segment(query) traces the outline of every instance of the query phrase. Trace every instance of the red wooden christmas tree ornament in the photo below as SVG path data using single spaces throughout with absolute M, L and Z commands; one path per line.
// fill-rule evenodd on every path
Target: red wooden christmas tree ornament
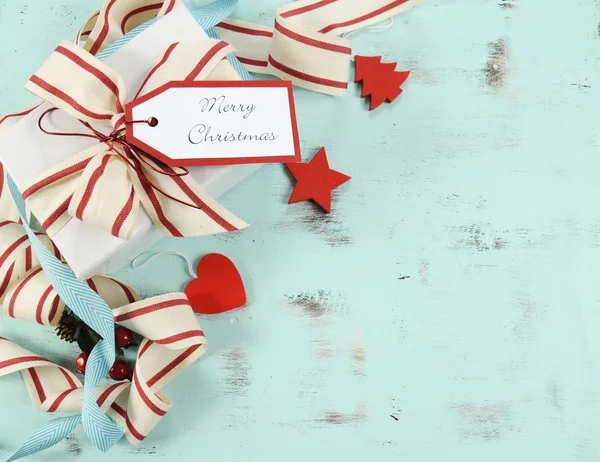
M 395 70 L 398 63 L 381 63 L 382 56 L 369 57 L 361 56 L 355 56 L 356 70 L 356 77 L 355 82 L 363 82 L 362 93 L 361 97 L 371 96 L 370 111 L 374 110 L 386 101 L 393 102 L 402 92 L 401 86 L 408 78 L 410 71 L 405 71 L 399 72 Z

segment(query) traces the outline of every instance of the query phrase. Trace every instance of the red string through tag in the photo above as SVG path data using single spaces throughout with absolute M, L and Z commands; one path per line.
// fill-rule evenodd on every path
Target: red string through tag
M 137 173 L 140 180 L 150 187 L 166 197 L 179 203 L 186 206 L 201 210 L 203 207 L 184 201 L 169 194 L 156 185 L 146 177 L 142 167 L 142 163 L 147 167 L 159 174 L 171 177 L 182 177 L 188 175 L 189 171 L 184 167 L 175 167 L 181 170 L 178 172 L 166 164 L 134 146 L 126 140 L 125 136 L 126 132 L 126 128 L 114 129 L 111 134 L 107 135 L 95 129 L 87 122 L 79 120 L 91 133 L 80 133 L 56 132 L 45 129 L 42 124 L 44 118 L 54 111 L 59 110 L 56 108 L 50 108 L 43 113 L 38 120 L 38 127 L 44 134 L 55 136 L 82 137 L 93 138 L 106 145 L 110 150 L 120 157 Z M 159 122 L 155 117 L 151 117 L 146 120 L 123 121 L 126 124 L 143 123 L 148 124 L 151 128 L 157 126 Z M 151 164 L 145 157 L 152 159 L 159 167 Z M 117 149 L 116 146 L 120 146 L 121 150 Z

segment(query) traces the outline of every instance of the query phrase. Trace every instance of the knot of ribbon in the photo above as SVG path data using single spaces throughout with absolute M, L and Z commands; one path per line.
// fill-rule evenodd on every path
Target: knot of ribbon
M 190 172 L 184 167 L 178 167 L 179 171 L 168 166 L 160 161 L 155 159 L 155 166 L 145 159 L 150 155 L 128 142 L 125 136 L 126 131 L 124 128 L 114 129 L 108 136 L 92 127 L 88 122 L 80 121 L 82 125 L 88 129 L 90 133 L 78 133 L 58 132 L 50 131 L 44 128 L 43 123 L 44 118 L 51 113 L 57 110 L 57 108 L 50 108 L 43 112 L 38 121 L 38 126 L 41 131 L 48 135 L 59 136 L 73 136 L 93 138 L 107 146 L 108 150 L 120 157 L 138 174 L 138 178 L 147 185 L 166 197 L 170 199 L 192 208 L 201 208 L 199 205 L 182 200 L 164 191 L 149 180 L 145 175 L 141 167 L 142 163 L 154 171 L 159 174 L 170 176 L 186 176 Z M 146 120 L 125 121 L 125 124 L 141 123 L 156 126 L 159 121 L 155 118 L 151 118 Z
M 55 136 L 81 136 L 96 139 L 96 144 L 61 163 L 23 187 L 23 196 L 34 214 L 51 237 L 72 217 L 101 228 L 122 239 L 129 239 L 132 234 L 140 205 L 164 233 L 176 237 L 186 237 L 234 231 L 248 226 L 220 205 L 183 169 L 174 169 L 136 149 L 125 140 L 124 133 L 126 124 L 146 121 L 127 121 L 125 112 L 126 98 L 124 81 L 114 70 L 83 49 L 70 42 L 63 42 L 25 85 L 28 90 L 54 107 L 42 114 L 38 125 L 45 133 Z M 239 78 L 225 58 L 233 49 L 221 40 L 208 39 L 189 43 L 174 43 L 158 56 L 157 63 L 149 72 L 134 98 L 140 97 L 170 81 L 231 80 Z M 55 118 L 55 109 L 59 109 L 78 119 L 89 130 L 88 134 L 61 131 L 59 120 Z

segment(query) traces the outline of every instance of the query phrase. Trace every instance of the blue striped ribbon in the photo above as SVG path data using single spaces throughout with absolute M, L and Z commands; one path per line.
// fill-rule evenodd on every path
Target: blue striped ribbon
M 104 452 L 108 451 L 123 435 L 123 429 L 108 416 L 101 411 L 93 395 L 92 391 L 107 374 L 114 361 L 115 356 L 114 335 L 114 318 L 111 310 L 104 300 L 85 283 L 79 280 L 71 270 L 54 256 L 41 242 L 29 226 L 23 198 L 13 180 L 9 176 L 8 183 L 30 241 L 43 269 L 55 290 L 70 309 L 102 338 L 90 354 L 86 368 L 82 414 L 55 419 L 43 425 L 13 454 L 0 454 L 0 459 L 9 462 L 40 452 L 58 443 L 71 433 L 78 424 L 82 423 L 87 435 L 94 445 Z M 192 14 L 199 24 L 211 37 L 216 38 L 213 27 L 231 14 L 239 0 L 217 0 L 214 4 L 192 10 Z M 138 35 L 159 19 L 157 18 L 138 27 L 111 45 L 98 55 L 98 59 L 105 59 L 130 40 Z M 228 58 L 233 66 L 244 80 L 252 80 L 251 76 L 232 53 Z

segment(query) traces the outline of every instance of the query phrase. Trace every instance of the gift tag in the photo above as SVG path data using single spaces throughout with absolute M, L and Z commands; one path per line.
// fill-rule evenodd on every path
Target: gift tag
M 299 162 L 301 157 L 292 86 L 290 81 L 193 81 L 189 82 L 171 82 L 127 104 L 127 141 L 152 156 L 172 166 L 224 165 L 229 164 Z

